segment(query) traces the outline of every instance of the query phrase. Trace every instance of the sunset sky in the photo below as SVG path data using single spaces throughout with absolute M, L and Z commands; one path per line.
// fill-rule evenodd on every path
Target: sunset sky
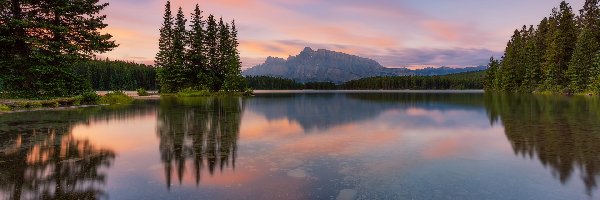
M 235 19 L 239 30 L 240 50 L 244 68 L 262 63 L 267 56 L 286 57 L 298 54 L 304 47 L 321 48 L 353 54 L 374 59 L 387 67 L 398 67 L 449 66 L 460 67 L 486 64 L 490 56 L 500 56 L 507 41 L 515 29 L 525 24 L 536 24 L 544 17 L 548 16 L 552 8 L 559 5 L 560 0 L 426 0 L 245 0 L 172 0 L 173 10 L 182 5 L 187 17 L 193 10 L 195 4 L 199 4 L 206 15 L 213 14 L 227 21 Z M 106 22 L 110 25 L 103 31 L 112 34 L 120 46 L 111 52 L 101 55 L 113 59 L 127 60 L 152 64 L 158 48 L 158 37 L 166 0 L 101 0 L 111 4 L 103 13 L 108 16 Z M 568 1 L 576 12 L 582 7 L 584 0 L 573 0 Z

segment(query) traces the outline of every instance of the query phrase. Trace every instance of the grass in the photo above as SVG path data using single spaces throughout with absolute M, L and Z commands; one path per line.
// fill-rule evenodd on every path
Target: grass
M 73 97 L 51 99 L 49 100 L 31 100 L 23 99 L 3 100 L 0 104 L 0 112 L 6 112 L 22 110 L 33 110 L 43 108 L 50 108 L 67 107 L 85 105 L 90 105 L 107 104 L 111 105 L 118 104 L 128 104 L 133 102 L 133 98 L 128 96 L 124 93 L 120 91 L 117 91 L 106 94 L 105 96 L 100 96 L 93 92 L 89 92 Z
M 199 97 L 220 96 L 250 96 L 254 95 L 252 90 L 247 90 L 243 92 L 229 92 L 223 91 L 215 92 L 211 92 L 207 90 L 196 90 L 188 88 L 181 91 L 177 93 L 176 94 L 177 97 Z
M 107 104 L 111 105 L 118 104 L 128 104 L 133 102 L 134 100 L 133 98 L 125 94 L 124 92 L 120 91 L 115 91 L 108 93 L 105 95 L 100 97 L 98 102 L 101 104 Z

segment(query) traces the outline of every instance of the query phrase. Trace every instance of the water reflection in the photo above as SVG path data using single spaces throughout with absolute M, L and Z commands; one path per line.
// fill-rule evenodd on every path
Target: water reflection
M 241 98 L 233 97 L 222 97 L 220 98 L 165 98 L 161 99 L 158 115 L 158 124 L 157 133 L 160 140 L 160 156 L 163 163 L 167 189 L 171 186 L 173 173 L 177 174 L 177 180 L 181 183 L 185 173 L 187 160 L 192 161 L 194 169 L 193 173 L 197 185 L 200 183 L 202 170 L 206 168 L 211 175 L 217 170 L 223 170 L 228 167 L 235 168 L 235 163 L 240 124 L 244 106 Z
M 585 97 L 567 97 L 519 95 L 496 95 L 488 94 L 485 98 L 485 104 L 492 124 L 499 122 L 504 126 L 506 136 L 511 144 L 515 154 L 531 158 L 537 157 L 544 166 L 549 166 L 554 176 L 564 184 L 570 179 L 576 170 L 580 170 L 581 178 L 589 195 L 597 186 L 597 177 L 600 173 L 600 102 L 597 98 Z
M 404 110 L 416 107 L 424 107 L 430 110 L 433 109 L 442 111 L 456 109 L 479 109 L 482 105 L 482 94 L 472 93 L 458 93 L 454 94 L 450 93 L 442 94 L 420 93 L 301 93 L 297 94 L 289 93 L 268 93 L 264 94 L 257 94 L 257 98 L 252 99 L 248 101 L 248 107 L 252 112 L 259 113 L 265 116 L 268 120 L 273 121 L 280 119 L 287 119 L 298 122 L 308 132 L 328 129 L 335 126 L 348 124 L 372 119 L 387 111 L 394 109 Z
M 35 112 L 0 115 L 0 167 L 0 197 L 11 199 L 95 199 L 109 196 L 102 190 L 108 175 L 102 170 L 110 167 L 116 155 L 112 150 L 97 147 L 88 140 L 75 138 L 71 133 L 75 124 L 90 123 L 92 116 L 97 116 L 103 119 L 122 116 L 123 115 L 114 115 L 113 109 L 92 108 L 83 110 L 48 112 Z

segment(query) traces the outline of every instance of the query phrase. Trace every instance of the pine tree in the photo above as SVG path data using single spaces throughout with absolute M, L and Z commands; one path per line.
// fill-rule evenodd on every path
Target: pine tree
M 524 54 L 524 45 L 527 32 L 526 27 L 525 25 L 521 31 L 515 30 L 513 35 L 507 46 L 501 69 L 502 79 L 501 78 L 502 89 L 506 91 L 517 91 L 521 85 L 523 81 L 525 72 L 524 59 L 525 55 Z
M 188 74 L 192 72 L 187 65 L 186 67 L 186 59 L 185 57 L 187 36 L 186 25 L 186 20 L 183 12 L 181 7 L 180 7 L 176 16 L 175 21 L 175 25 L 173 29 L 172 42 L 173 46 L 172 50 L 173 60 L 173 70 L 169 73 L 172 73 L 174 77 L 173 82 L 175 84 L 174 91 L 179 91 L 185 88 L 191 87 L 191 83 L 188 78 Z
M 487 68 L 486 73 L 484 87 L 486 90 L 491 91 L 496 90 L 495 85 L 495 81 L 497 72 L 500 64 L 498 60 L 494 59 L 494 57 L 491 57 L 488 66 L 488 70 Z
M 562 1 L 560 5 L 559 11 L 553 10 L 553 13 L 550 24 L 554 30 L 548 43 L 549 45 L 547 49 L 545 58 L 546 78 L 546 86 L 552 90 L 559 90 L 563 89 L 567 82 L 567 78 L 564 76 L 572 56 L 577 37 L 577 29 L 575 19 L 575 14 L 573 14 L 572 10 L 568 3 Z
M 540 81 L 541 67 L 540 63 L 542 62 L 538 45 L 537 35 L 537 31 L 531 25 L 527 32 L 524 45 L 524 54 L 525 58 L 523 63 L 525 68 L 525 76 L 522 83 L 521 90 L 524 92 L 532 92 L 537 86 Z
M 590 91 L 591 91 L 597 95 L 600 95 L 600 53 L 599 51 L 596 55 L 592 69 L 592 73 L 593 72 L 591 75 L 593 80 L 591 82 L 590 87 Z
M 219 57 L 218 45 L 219 43 L 219 32 L 218 28 L 217 23 L 213 15 L 209 15 L 207 20 L 207 24 L 205 42 L 205 48 L 208 64 L 209 73 L 205 75 L 207 77 L 203 78 L 210 87 L 211 91 L 217 91 L 221 88 L 221 84 L 218 79 L 218 73 L 215 73 L 218 71 Z
M 10 46 L 10 52 L 3 51 L 1 57 L 10 59 L 2 61 L 2 73 L 5 92 L 15 96 L 40 98 L 45 97 L 70 96 L 82 93 L 90 89 L 84 82 L 82 77 L 73 72 L 72 63 L 85 59 L 89 59 L 96 53 L 102 53 L 111 50 L 117 46 L 109 34 L 103 34 L 98 31 L 108 26 L 104 22 L 106 16 L 98 14 L 110 4 L 101 3 L 97 0 L 78 0 L 66 1 L 44 0 L 31 1 L 19 0 L 11 0 L 10 2 L 4 1 L 0 4 L 0 18 L 3 22 L 0 26 L 0 34 L 4 35 L 1 44 Z
M 586 0 L 584 7 L 581 11 L 580 18 L 582 29 L 577 40 L 575 49 L 567 73 L 570 80 L 569 85 L 569 89 L 573 92 L 583 92 L 593 80 L 594 76 L 592 76 L 592 68 L 595 57 L 595 53 L 600 49 L 600 25 L 600 9 L 598 0 Z
M 218 24 L 218 36 L 219 40 L 218 45 L 218 62 L 217 67 L 214 72 L 216 73 L 219 81 L 216 90 L 221 90 L 226 76 L 228 63 L 231 56 L 231 43 L 229 25 L 224 23 L 221 17 Z
M 168 0 L 165 6 L 165 11 L 163 19 L 162 27 L 160 29 L 159 47 L 159 51 L 156 56 L 155 62 L 157 69 L 157 76 L 160 87 L 160 92 L 166 93 L 175 92 L 175 86 L 172 81 L 174 78 L 171 72 L 173 70 L 174 60 L 172 53 L 173 51 L 173 27 L 174 21 L 171 10 L 171 4 Z
M 241 62 L 239 52 L 237 49 L 239 45 L 237 38 L 238 33 L 235 25 L 235 21 L 232 21 L 231 24 L 229 51 L 229 57 L 227 61 L 227 69 L 225 78 L 224 87 L 223 85 L 225 91 L 244 91 L 247 87 L 247 83 L 245 79 L 241 74 Z
M 197 3 L 195 9 L 192 14 L 191 23 L 191 29 L 188 36 L 189 49 L 187 52 L 187 58 L 189 61 L 190 72 L 188 75 L 189 79 L 195 86 L 199 86 L 201 88 L 207 88 L 206 82 L 205 78 L 208 73 L 208 66 L 204 44 L 205 36 L 204 23 L 202 13 Z

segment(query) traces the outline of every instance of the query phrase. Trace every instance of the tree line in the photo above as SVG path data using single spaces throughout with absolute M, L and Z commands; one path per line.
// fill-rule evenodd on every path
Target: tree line
M 90 60 L 79 62 L 74 65 L 74 70 L 76 74 L 83 76 L 86 83 L 90 85 L 92 89 L 98 91 L 133 90 L 141 88 L 147 90 L 157 90 L 156 76 L 156 72 L 155 68 L 149 65 L 134 63 L 135 62 L 119 61 L 112 61 L 107 59 L 105 60 Z
M 99 13 L 110 4 L 106 3 L 99 3 L 99 0 L 73 0 L 67 1 L 45 0 L 1 0 L 0 5 L 0 83 L 2 91 L 2 96 L 17 98 L 42 98 L 72 96 L 78 95 L 90 90 L 84 79 L 73 71 L 73 63 L 90 58 L 96 53 L 108 52 L 117 46 L 110 35 L 98 31 L 108 25 L 103 22 L 106 16 Z
M 578 15 L 574 13 L 570 5 L 563 0 L 559 7 L 553 9 L 550 16 L 543 19 L 537 26 L 524 26 L 520 29 L 515 30 L 513 35 L 508 43 L 503 57 L 499 60 L 491 58 L 488 71 L 484 83 L 486 90 L 497 91 L 526 92 L 579 93 L 583 92 L 600 94 L 600 9 L 599 0 L 586 0 L 583 8 Z
M 329 82 L 314 82 L 302 83 L 289 79 L 277 77 L 261 76 L 250 76 L 246 77 L 248 83 L 251 88 L 259 90 L 296 90 L 305 89 L 328 90 L 338 89 L 349 90 L 397 90 L 406 89 L 421 90 L 436 89 L 440 90 L 455 89 L 483 89 L 483 82 L 486 71 L 480 71 L 476 72 L 468 72 L 448 75 L 436 76 L 399 76 L 377 77 L 372 77 L 349 81 L 339 85 Z
M 197 4 L 191 16 L 189 30 L 186 25 L 187 20 L 180 6 L 175 17 L 172 13 L 170 1 L 166 1 L 163 25 L 160 29 L 159 50 L 155 58 L 160 93 L 175 93 L 187 89 L 192 89 L 216 91 L 242 91 L 247 89 L 245 80 L 241 73 L 241 64 L 239 52 L 237 48 L 239 44 L 237 38 L 238 33 L 234 21 L 230 23 L 225 23 L 222 18 L 217 21 L 211 13 L 205 21 L 203 13 Z

